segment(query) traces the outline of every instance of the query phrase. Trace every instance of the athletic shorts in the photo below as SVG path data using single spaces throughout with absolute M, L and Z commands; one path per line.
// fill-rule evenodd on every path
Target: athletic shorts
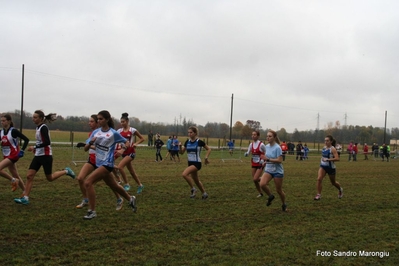
M 259 166 L 252 166 L 252 168 L 258 169 L 262 169 L 263 168 L 260 164 Z
M 279 173 L 273 173 L 265 171 L 265 173 L 267 173 L 271 175 L 273 179 L 274 178 L 282 178 L 285 176 L 283 174 Z
M 89 156 L 88 162 L 87 160 L 87 163 L 91 165 L 96 169 L 97 167 L 94 161 L 94 164 Z
M 114 167 L 111 167 L 103 165 L 103 167 L 111 173 L 114 169 Z
M 193 165 L 197 168 L 198 172 L 202 167 L 202 163 L 200 162 L 190 162 L 189 160 L 188 165 L 189 166 Z
M 333 168 L 325 166 L 320 166 L 321 168 L 325 170 L 325 172 L 329 175 L 335 175 L 336 173 L 336 168 Z
M 46 175 L 51 175 L 52 173 L 52 169 L 53 157 L 50 155 L 45 155 L 43 156 L 35 156 L 32 161 L 29 167 L 29 169 L 34 170 L 37 172 L 40 168 L 42 165 Z
M 123 154 L 122 157 L 123 158 L 127 156 L 131 157 L 133 160 L 135 157 L 135 153 L 131 153 L 129 154 Z
M 14 165 L 19 159 L 19 157 L 15 157 L 11 158 L 12 157 L 6 157 L 5 155 L 4 159 L 9 159 Z

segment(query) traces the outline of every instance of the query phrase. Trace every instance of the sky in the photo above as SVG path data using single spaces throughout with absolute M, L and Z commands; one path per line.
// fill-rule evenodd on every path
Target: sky
M 31 114 L 39 108 L 46 113 L 54 112 L 62 116 L 88 116 L 106 109 L 117 119 L 125 112 L 141 121 L 174 124 L 186 119 L 200 125 L 217 122 L 229 124 L 232 114 L 232 122 L 252 120 L 260 121 L 262 128 L 278 130 L 285 127 L 286 131 L 323 129 L 332 124 L 384 127 L 387 113 L 387 128 L 399 127 L 399 106 L 398 102 L 399 66 L 399 1 L 371 0 L 346 1 L 310 0 L 261 1 L 241 0 L 140 1 L 132 0 L 108 1 L 103 0 L 87 1 L 0 0 L 0 67 L 1 97 L 0 112 L 8 112 L 21 109 L 22 65 L 24 65 L 24 94 L 23 109 Z

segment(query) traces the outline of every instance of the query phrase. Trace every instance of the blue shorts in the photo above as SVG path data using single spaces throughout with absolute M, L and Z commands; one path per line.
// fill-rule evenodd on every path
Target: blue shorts
M 267 173 L 273 177 L 271 178 L 282 178 L 285 176 L 283 174 L 279 173 L 272 173 L 265 171 L 265 173 Z
M 332 168 L 327 166 L 320 166 L 324 171 L 325 169 L 325 172 L 329 175 L 336 175 L 336 168 Z

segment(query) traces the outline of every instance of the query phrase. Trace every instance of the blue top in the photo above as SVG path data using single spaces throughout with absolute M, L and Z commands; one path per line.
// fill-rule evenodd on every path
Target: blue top
M 201 162 L 200 154 L 202 147 L 203 147 L 207 144 L 201 140 L 197 139 L 194 141 L 187 139 L 185 143 L 184 144 L 185 149 L 186 147 L 188 161 L 191 162 Z
M 227 144 L 227 146 L 230 148 L 228 149 L 233 149 L 234 147 L 234 143 L 231 141 L 230 140 Z
M 320 166 L 324 167 L 328 167 L 334 169 L 336 168 L 334 161 L 323 161 L 323 158 L 328 158 L 326 159 L 334 158 L 333 153 L 331 151 L 331 146 L 330 148 L 324 147 L 322 150 L 322 156 L 320 164 Z
M 96 166 L 99 167 L 101 166 L 114 167 L 114 153 L 116 146 L 115 144 L 120 143 L 125 143 L 127 140 L 123 137 L 117 131 L 112 128 L 106 131 L 101 131 L 103 130 L 100 128 L 94 130 L 88 140 L 85 141 L 88 145 L 92 138 L 97 137 L 94 143 L 95 147 Z
M 176 139 L 173 139 L 172 144 L 172 150 L 177 151 L 179 151 L 179 147 L 178 143 L 179 145 L 179 141 L 176 137 Z
M 168 150 L 171 150 L 172 146 L 172 140 L 173 142 L 172 138 L 170 138 L 167 140 L 167 144 L 166 145 Z
M 267 144 L 266 147 L 266 157 L 270 159 L 276 159 L 280 156 L 282 156 L 282 150 L 280 146 L 276 143 L 273 145 Z M 265 170 L 263 171 L 273 174 L 279 174 L 284 175 L 284 171 L 282 163 L 267 162 L 266 165 Z

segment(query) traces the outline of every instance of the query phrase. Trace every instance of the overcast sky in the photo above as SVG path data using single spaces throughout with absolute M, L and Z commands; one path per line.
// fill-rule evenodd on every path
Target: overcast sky
M 87 1 L 12 1 L 0 0 L 0 64 L 1 98 L 0 112 L 19 110 L 21 106 L 22 63 L 25 65 L 25 89 L 24 110 L 31 113 L 40 108 L 46 113 L 54 112 L 63 116 L 87 116 L 105 109 L 118 119 L 124 111 L 142 121 L 172 123 L 182 117 L 201 125 L 211 122 L 230 123 L 231 102 L 233 93 L 233 124 L 237 121 L 257 120 L 263 127 L 277 130 L 283 127 L 289 132 L 312 129 L 323 128 L 329 123 L 339 121 L 341 125 L 384 126 L 386 110 L 388 114 L 387 128 L 399 127 L 399 15 L 399 1 L 370 0 L 346 1 L 278 1 L 222 0 L 140 1 L 107 1 L 103 0 Z

